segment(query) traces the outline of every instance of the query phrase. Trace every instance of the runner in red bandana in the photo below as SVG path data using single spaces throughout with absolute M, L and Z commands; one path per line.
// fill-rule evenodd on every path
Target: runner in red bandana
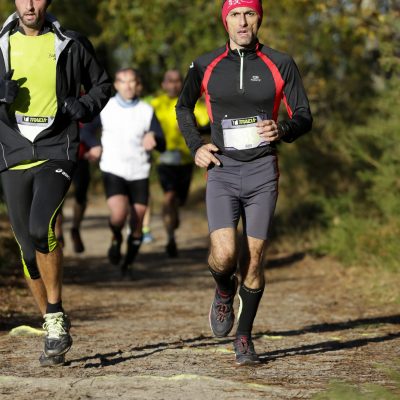
M 222 6 L 222 20 L 230 38 L 226 45 L 195 60 L 190 67 L 176 109 L 180 128 L 193 155 L 197 166 L 208 169 L 206 202 L 211 244 L 209 259 L 209 269 L 216 282 L 216 289 L 209 315 L 209 321 L 212 332 L 217 337 L 227 336 L 233 328 L 234 318 L 233 302 L 238 287 L 240 305 L 234 347 L 237 365 L 259 364 L 260 359 L 254 348 L 252 333 L 253 324 L 264 289 L 263 254 L 278 195 L 278 172 L 276 146 L 279 141 L 292 142 L 310 130 L 312 125 L 312 118 L 307 97 L 296 65 L 291 57 L 259 43 L 257 35 L 263 16 L 262 3 L 257 0 L 225 0 Z M 205 95 L 211 126 L 211 143 L 205 144 L 196 126 L 193 110 L 200 95 Z M 278 112 L 282 99 L 286 106 L 288 118 L 278 122 Z M 243 233 L 240 240 L 237 239 L 237 226 L 241 216 L 243 225 Z M 236 275 L 237 265 L 240 273 L 240 284 Z

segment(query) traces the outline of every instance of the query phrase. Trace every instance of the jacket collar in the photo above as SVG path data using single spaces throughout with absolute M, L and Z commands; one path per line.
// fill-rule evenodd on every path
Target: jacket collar
M 259 50 L 261 46 L 258 40 L 253 48 L 246 48 L 240 49 L 240 54 L 239 51 L 237 49 L 233 50 L 230 48 L 229 41 L 228 41 L 226 45 L 226 50 L 227 48 L 228 52 L 229 55 L 239 57 L 241 52 L 244 56 L 245 57 L 250 57 L 254 55 L 256 55 L 257 51 Z
M 10 16 L 8 18 L 4 24 L 0 32 L 0 56 L 2 55 L 5 67 L 6 73 L 9 69 L 9 37 L 12 32 L 18 25 L 19 18 L 16 12 Z M 58 61 L 60 55 L 64 49 L 68 46 L 69 42 L 73 39 L 66 35 L 60 25 L 56 18 L 52 14 L 46 13 L 46 22 L 52 29 L 56 36 L 56 60 Z
M 49 29 L 55 32 L 60 40 L 70 39 L 64 34 L 59 22 L 52 14 L 46 12 L 45 22 L 45 26 L 50 28 Z M 4 35 L 13 33 L 18 27 L 19 18 L 17 13 L 15 12 L 8 17 L 0 31 L 0 37 L 1 39 Z
M 41 29 L 38 34 L 38 35 L 42 35 L 53 31 L 53 27 L 51 23 L 50 22 L 46 20 L 43 25 Z M 15 34 L 13 33 L 19 32 L 24 35 L 25 35 L 25 31 L 24 30 L 20 24 L 16 24 L 10 31 L 10 35 Z

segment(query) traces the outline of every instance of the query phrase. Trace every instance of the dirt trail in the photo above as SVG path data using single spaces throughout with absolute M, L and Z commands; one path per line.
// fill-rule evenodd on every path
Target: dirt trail
M 0 284 L 0 399 L 115 399 L 250 399 L 304 399 L 324 390 L 331 380 L 344 380 L 356 384 L 375 383 L 390 387 L 391 383 L 379 365 L 395 368 L 400 356 L 400 312 L 396 304 L 372 307 L 353 287 L 354 278 L 338 265 L 326 259 L 317 260 L 303 254 L 278 255 L 268 259 L 266 274 L 268 284 L 254 327 L 255 345 L 264 363 L 256 368 L 238 368 L 233 365 L 232 337 L 218 340 L 211 337 L 207 318 L 209 306 L 213 293 L 213 285 L 205 264 L 207 252 L 207 228 L 203 211 L 184 211 L 178 237 L 180 257 L 171 261 L 164 254 L 164 235 L 159 216 L 152 219 L 156 242 L 143 247 L 130 279 L 121 280 L 118 269 L 109 265 L 105 256 L 109 240 L 106 219 L 107 212 L 101 200 L 88 208 L 88 216 L 84 222 L 83 236 L 87 250 L 82 256 L 73 255 L 69 239 L 68 206 L 66 228 L 64 305 L 72 317 L 74 345 L 67 357 L 68 363 L 63 367 L 42 369 L 37 365 L 42 346 L 40 337 L 14 337 L 9 335 L 10 329 L 21 324 L 39 327 L 40 321 L 29 295 L 20 279 L 8 277 L 7 284 Z

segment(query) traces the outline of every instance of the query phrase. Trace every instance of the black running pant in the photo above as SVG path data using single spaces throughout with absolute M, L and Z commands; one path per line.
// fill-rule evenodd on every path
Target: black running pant
M 25 275 L 32 279 L 41 278 L 36 263 L 36 251 L 46 254 L 53 251 L 57 246 L 57 242 L 54 230 L 56 218 L 70 185 L 75 166 L 72 161 L 62 160 L 51 160 L 39 165 L 25 170 L 7 170 L 1 174 L 3 189 L 11 225 L 16 239 L 20 248 Z

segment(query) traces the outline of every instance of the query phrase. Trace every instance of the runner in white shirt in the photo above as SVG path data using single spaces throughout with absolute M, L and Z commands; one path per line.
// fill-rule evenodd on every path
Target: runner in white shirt
M 117 94 L 111 98 L 101 114 L 103 151 L 100 163 L 108 205 L 110 212 L 109 225 L 113 235 L 111 245 L 108 251 L 108 258 L 113 265 L 120 265 L 121 258 L 122 230 L 129 215 L 130 217 L 130 233 L 127 238 L 127 250 L 121 268 L 123 275 L 127 272 L 129 265 L 133 263 L 142 241 L 142 228 L 143 218 L 147 209 L 149 193 L 150 154 L 153 149 L 165 151 L 165 140 L 162 130 L 151 106 L 138 98 L 137 94 L 140 81 L 140 77 L 137 71 L 131 68 L 125 68 L 116 72 L 114 84 Z

